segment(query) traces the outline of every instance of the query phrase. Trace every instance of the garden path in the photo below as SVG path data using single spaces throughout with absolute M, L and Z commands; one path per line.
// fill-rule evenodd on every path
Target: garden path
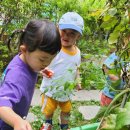
M 95 101 L 99 101 L 100 97 L 100 91 L 98 90 L 82 90 L 75 92 L 73 97 L 72 98 L 73 101 L 90 101 L 94 100 Z M 81 112 L 86 120 L 90 120 L 91 119 L 96 115 L 100 107 L 95 105 L 90 105 L 92 106 L 80 106 L 79 108 L 79 112 Z M 35 89 L 34 95 L 31 103 L 31 106 L 35 106 L 40 105 L 41 99 L 41 93 L 39 89 Z M 28 120 L 31 122 L 35 120 L 37 118 L 31 113 L 29 113 L 27 119 Z

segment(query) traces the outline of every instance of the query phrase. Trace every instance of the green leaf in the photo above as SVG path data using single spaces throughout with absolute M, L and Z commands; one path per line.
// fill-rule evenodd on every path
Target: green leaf
M 130 112 L 128 111 L 124 112 L 122 112 L 117 115 L 116 126 L 116 130 L 120 130 L 121 129 L 125 126 L 130 125 Z
M 114 114 L 110 114 L 109 116 L 105 117 L 100 129 L 101 130 L 115 130 L 116 122 L 116 116 L 118 115 Z
M 111 17 L 108 21 L 104 21 L 101 25 L 100 27 L 106 29 L 104 30 L 108 30 L 115 26 L 115 25 L 118 21 L 116 17 Z
M 125 106 L 125 107 L 128 111 L 130 108 L 130 102 L 127 102 Z
M 117 40 L 120 34 L 119 30 L 118 32 L 115 32 L 111 33 L 111 34 L 108 40 L 109 44 L 117 43 Z
M 122 112 L 126 112 L 128 110 L 125 108 L 117 107 L 116 109 L 115 107 L 114 113 L 117 114 L 121 113 Z
M 85 59 L 89 59 L 93 57 L 93 55 L 91 54 L 85 54 L 87 55 L 83 56 Z
M 117 13 L 117 9 L 116 8 L 112 8 L 108 10 L 108 13 L 112 16 L 113 16 Z
M 103 19 L 105 21 L 106 21 L 110 20 L 111 16 L 109 15 L 105 15 Z
M 119 89 L 119 85 L 121 84 L 121 80 L 119 80 L 111 82 L 111 87 L 115 89 Z

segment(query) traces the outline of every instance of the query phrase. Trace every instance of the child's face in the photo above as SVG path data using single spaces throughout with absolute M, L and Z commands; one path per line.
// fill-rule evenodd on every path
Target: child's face
M 33 71 L 38 72 L 42 70 L 49 65 L 51 61 L 54 57 L 56 55 L 52 55 L 46 52 L 44 52 L 40 50 L 36 49 L 38 50 L 33 51 L 35 52 L 30 52 L 26 51 L 26 52 L 21 54 L 20 57 L 22 57 L 22 60 L 27 64 L 28 64 Z
M 76 42 L 79 38 L 80 37 L 80 33 L 72 29 L 64 29 L 62 30 L 58 30 L 60 31 L 61 41 L 62 46 L 67 47 L 69 47 L 70 45 L 70 47 L 76 43 Z

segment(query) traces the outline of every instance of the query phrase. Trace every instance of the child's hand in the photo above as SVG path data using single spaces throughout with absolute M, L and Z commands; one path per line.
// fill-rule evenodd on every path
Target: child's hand
M 82 90 L 81 84 L 77 84 L 76 89 L 76 90 L 80 91 L 78 90 Z
M 42 75 L 48 78 L 51 78 L 53 76 L 54 72 L 53 71 L 48 69 L 49 68 L 46 68 L 40 72 Z
M 110 80 L 115 81 L 119 80 L 119 77 L 113 74 L 109 74 L 108 77 L 109 75 Z
M 32 130 L 31 126 L 28 121 L 21 119 L 19 120 L 17 120 L 14 125 L 14 130 Z

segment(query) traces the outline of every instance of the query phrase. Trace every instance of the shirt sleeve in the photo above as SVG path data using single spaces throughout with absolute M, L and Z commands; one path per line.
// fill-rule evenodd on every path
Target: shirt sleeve
M 21 84 L 20 73 L 16 71 L 12 70 L 9 70 L 6 74 L 6 76 L 3 82 L 1 87 L 0 88 L 0 106 L 7 106 L 12 108 L 13 104 L 15 104 L 19 102 L 22 96 L 21 87 L 20 88 Z

